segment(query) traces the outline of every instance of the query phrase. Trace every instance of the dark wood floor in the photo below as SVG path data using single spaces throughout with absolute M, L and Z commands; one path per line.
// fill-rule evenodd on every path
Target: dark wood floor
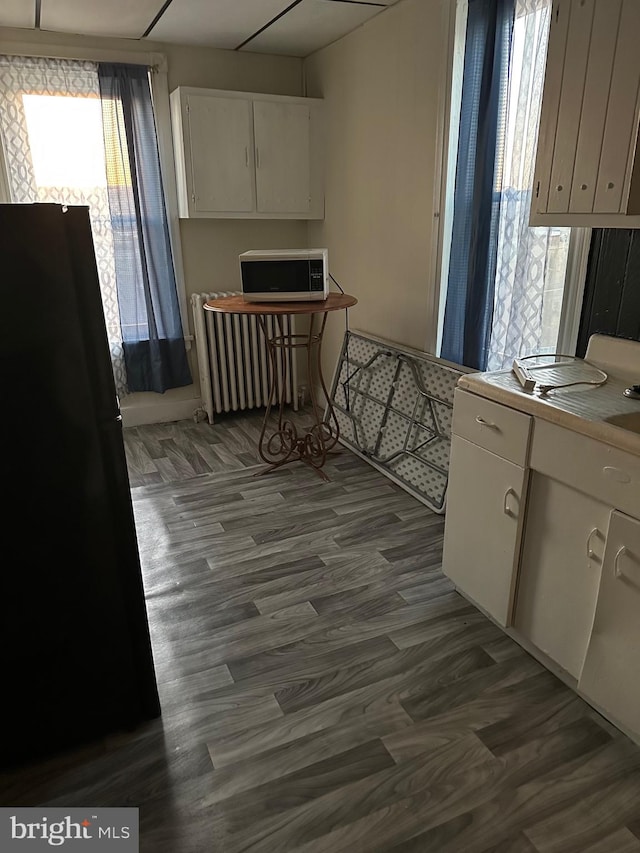
M 141 820 L 141 850 L 151 853 L 241 853 L 413 851 L 420 853 L 622 853 L 640 852 L 640 751 L 456 593 L 440 571 L 443 520 L 346 449 L 329 461 L 329 484 L 298 462 L 260 478 L 254 446 L 260 419 L 253 415 L 222 419 L 214 426 L 189 422 L 126 430 L 126 442 L 153 644 L 163 712 L 161 720 L 83 750 L 4 777 L 3 805 L 138 806 Z

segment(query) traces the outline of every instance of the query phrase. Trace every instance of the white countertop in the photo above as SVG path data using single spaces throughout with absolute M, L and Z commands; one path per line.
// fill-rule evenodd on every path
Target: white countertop
M 608 374 L 607 381 L 599 387 L 580 385 L 551 391 L 543 396 L 539 390 L 525 391 L 511 371 L 483 372 L 463 374 L 458 381 L 458 387 L 613 446 L 640 456 L 640 434 L 607 422 L 605 418 L 630 413 L 640 413 L 640 400 L 625 397 L 623 391 L 631 384 L 629 371 L 624 371 L 618 364 L 611 367 L 601 359 L 597 362 L 589 361 L 559 364 L 550 371 L 535 371 L 535 377 L 540 381 L 552 383 L 569 382 L 577 378 L 599 379 L 599 375 L 591 365 L 596 364 Z M 640 384 L 640 370 L 634 382 Z M 637 347 L 640 354 L 640 344 L 632 344 Z M 618 370 L 616 374 L 611 373 L 612 368 Z M 628 348 L 629 342 L 623 344 Z

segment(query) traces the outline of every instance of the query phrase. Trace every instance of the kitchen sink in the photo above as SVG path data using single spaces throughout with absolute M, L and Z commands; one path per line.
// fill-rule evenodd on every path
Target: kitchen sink
M 613 415 L 604 419 L 606 422 L 636 433 L 640 434 L 640 410 L 637 411 Z

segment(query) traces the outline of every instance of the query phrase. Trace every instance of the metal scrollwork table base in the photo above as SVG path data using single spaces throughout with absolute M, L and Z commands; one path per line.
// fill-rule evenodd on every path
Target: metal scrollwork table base
M 205 310 L 227 313 L 256 315 L 264 335 L 270 360 L 270 373 L 269 394 L 258 445 L 259 455 L 269 467 L 257 473 L 264 474 L 290 462 L 300 461 L 310 466 L 324 481 L 329 479 L 322 469 L 329 453 L 337 444 L 339 437 L 339 426 L 322 372 L 321 357 L 322 339 L 329 312 L 347 309 L 358 302 L 353 296 L 340 293 L 332 293 L 323 301 L 269 302 L 248 302 L 240 295 L 231 295 L 208 300 L 204 305 Z M 286 417 L 284 394 L 278 395 L 277 350 L 293 350 L 306 347 L 313 425 L 302 434 L 293 422 Z M 306 334 L 286 334 L 283 319 L 284 315 L 309 315 L 309 328 Z M 326 409 L 322 409 L 317 398 L 314 379 L 316 375 L 326 400 Z M 272 409 L 278 405 L 278 418 L 276 428 L 269 430 L 269 422 Z M 267 316 L 275 317 L 276 334 L 268 334 Z M 316 322 L 318 314 L 321 318 Z

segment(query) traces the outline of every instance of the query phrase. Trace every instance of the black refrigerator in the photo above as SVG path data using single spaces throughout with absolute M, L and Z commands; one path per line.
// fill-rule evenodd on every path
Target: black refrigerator
M 119 405 L 112 371 L 88 209 L 50 204 L 16 205 L 0 205 L 0 391 L 4 400 L 0 478 L 3 488 L 1 572 L 0 663 L 2 723 L 0 765 L 7 768 L 48 757 L 116 732 L 131 731 L 160 714 Z

